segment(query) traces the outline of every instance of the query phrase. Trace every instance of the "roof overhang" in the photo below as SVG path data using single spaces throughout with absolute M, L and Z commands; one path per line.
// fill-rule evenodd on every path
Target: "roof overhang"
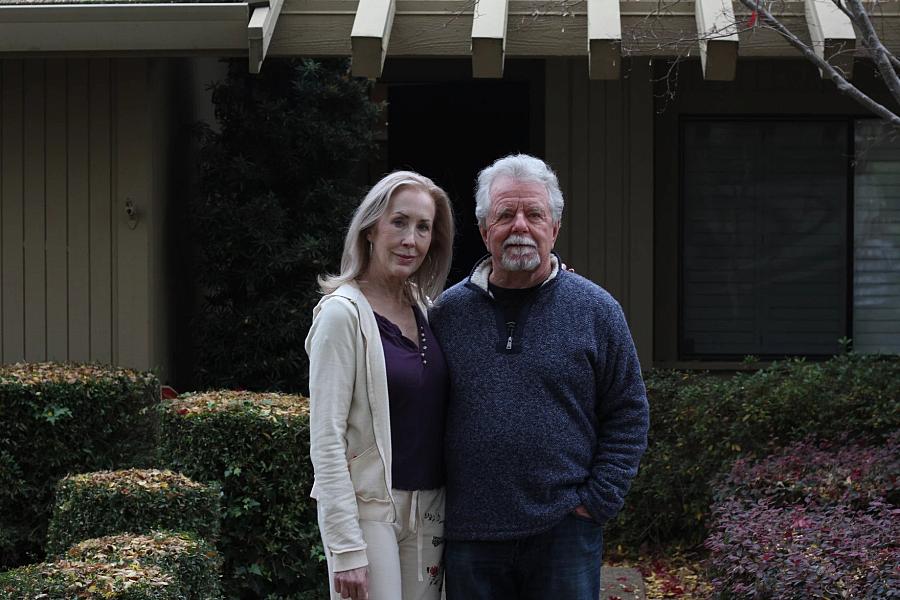
M 738 0 L 676 0 L 665 3 L 654 0 L 559 0 L 393 0 L 391 11 L 362 12 L 373 0 L 285 0 L 269 53 L 276 56 L 352 56 L 355 63 L 365 61 L 366 68 L 353 71 L 377 78 L 385 56 L 411 58 L 470 57 L 474 75 L 500 77 L 505 58 L 588 57 L 591 78 L 616 78 L 622 56 L 701 57 L 707 79 L 733 79 L 737 57 L 800 57 L 799 53 L 771 28 L 746 26 L 751 15 Z M 824 56 L 851 62 L 855 39 L 848 39 L 846 24 L 832 11 L 822 16 L 830 0 L 788 0 L 778 3 L 777 16 L 799 37 L 822 51 Z M 888 48 L 900 48 L 900 0 L 881 1 L 872 16 Z M 372 43 L 363 47 L 351 32 L 358 31 L 372 13 Z
M 269 48 L 280 12 L 283 0 L 255 1 L 251 2 L 124 2 L 120 3 L 88 2 L 67 4 L 58 2 L 0 4 L 0 52 L 7 55 L 66 54 L 185 54 L 248 55 L 250 72 L 258 73 Z
M 163 4 L 56 4 L 0 5 L 0 52 L 20 53 L 87 52 L 189 52 L 207 51 L 229 53 L 247 50 L 250 8 L 247 3 L 169 3 Z

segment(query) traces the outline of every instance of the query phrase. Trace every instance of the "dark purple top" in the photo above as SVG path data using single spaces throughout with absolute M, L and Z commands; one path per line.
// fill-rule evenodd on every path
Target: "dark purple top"
M 405 490 L 423 490 L 441 488 L 444 483 L 443 443 L 445 411 L 449 382 L 446 363 L 442 352 L 426 320 L 418 308 L 414 307 L 419 345 L 403 336 L 398 326 L 383 316 L 375 312 L 384 350 L 389 396 L 392 451 L 392 475 L 394 488 Z

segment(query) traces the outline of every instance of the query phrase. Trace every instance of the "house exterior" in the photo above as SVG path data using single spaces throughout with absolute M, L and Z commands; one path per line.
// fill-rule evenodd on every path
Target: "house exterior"
M 623 303 L 644 366 L 739 369 L 745 357 L 826 356 L 842 350 L 841 339 L 851 338 L 857 351 L 900 353 L 900 142 L 771 29 L 755 25 L 741 4 L 712 0 L 680 1 L 664 7 L 650 0 L 533 2 L 522 0 L 272 0 L 265 2 L 77 2 L 0 0 L 0 361 L 53 360 L 99 361 L 159 371 L 164 381 L 184 381 L 179 355 L 185 348 L 185 271 L 177 236 L 194 175 L 189 124 L 213 114 L 205 84 L 223 74 L 218 57 L 247 57 L 250 72 L 265 68 L 265 61 L 288 56 L 352 56 L 354 74 L 377 79 L 373 92 L 388 102 L 382 156 L 372 172 L 405 166 L 423 171 L 448 188 L 456 204 L 461 229 L 455 277 L 482 251 L 470 215 L 473 175 L 502 152 L 525 151 L 544 157 L 557 169 L 567 204 L 557 250 L 578 272 L 604 286 Z M 826 0 L 781 3 L 779 18 L 862 89 L 887 106 L 898 109 L 870 62 L 860 56 L 856 34 Z M 873 21 L 888 49 L 900 49 L 900 1 L 889 0 L 873 10 Z

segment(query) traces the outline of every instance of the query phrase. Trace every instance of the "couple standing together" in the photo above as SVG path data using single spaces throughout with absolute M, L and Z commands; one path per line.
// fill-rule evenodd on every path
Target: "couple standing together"
M 637 355 L 620 305 L 601 287 L 565 269 L 552 251 L 560 226 L 564 201 L 555 174 L 545 162 L 523 154 L 498 159 L 478 175 L 475 214 L 489 255 L 476 264 L 468 278 L 441 293 L 450 267 L 454 228 L 448 195 L 427 178 L 412 172 L 395 172 L 380 180 L 367 195 L 351 219 L 338 275 L 320 278 L 322 297 L 305 345 L 310 358 L 311 456 L 315 473 L 314 490 L 333 599 L 420 600 L 440 598 L 443 580 L 449 600 L 595 600 L 599 597 L 603 525 L 619 511 L 646 445 L 648 406 Z

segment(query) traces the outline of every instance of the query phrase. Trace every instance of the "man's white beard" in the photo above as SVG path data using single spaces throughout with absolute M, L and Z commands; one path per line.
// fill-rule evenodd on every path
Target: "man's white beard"
M 500 262 L 504 269 L 508 271 L 534 271 L 540 264 L 540 257 L 537 250 L 536 242 L 528 236 L 516 235 L 511 235 L 504 243 L 504 248 L 502 253 Z M 507 251 L 507 245 L 531 245 L 530 250 L 522 253 L 513 254 Z

